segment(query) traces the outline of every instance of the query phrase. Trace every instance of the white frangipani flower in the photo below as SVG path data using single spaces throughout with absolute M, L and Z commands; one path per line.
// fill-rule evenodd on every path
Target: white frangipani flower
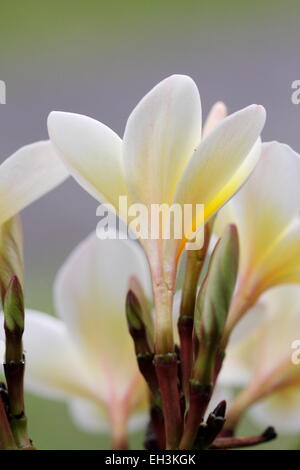
M 249 411 L 254 420 L 263 425 L 273 425 L 282 433 L 293 432 L 300 430 L 300 364 L 292 360 L 294 341 L 300 339 L 300 286 L 291 284 L 274 287 L 262 295 L 257 305 L 250 310 L 249 315 L 243 318 L 235 330 L 227 350 L 222 372 L 219 378 L 219 383 L 228 386 L 245 387 L 235 400 L 227 415 L 227 428 L 234 428 L 245 412 Z
M 229 314 L 227 328 L 228 335 L 239 319 L 251 305 L 255 303 L 261 293 L 273 286 L 285 283 L 300 283 L 300 277 L 300 166 L 300 156 L 292 150 L 289 146 L 275 142 L 262 144 L 262 156 L 252 175 L 244 186 L 224 208 L 218 214 L 215 226 L 216 230 L 220 235 L 227 224 L 234 223 L 238 227 L 240 246 L 240 261 L 237 288 Z
M 52 112 L 49 117 L 48 124 L 50 138 L 60 152 L 71 174 L 90 194 L 100 201 L 106 201 L 117 207 L 119 195 L 128 195 L 131 202 L 144 204 L 148 207 L 153 204 L 183 205 L 190 203 L 194 209 L 197 204 L 204 204 L 205 220 L 221 207 L 243 184 L 257 163 L 260 153 L 259 137 L 265 121 L 264 107 L 253 105 L 224 118 L 226 111 L 220 103 L 214 110 L 202 140 L 201 135 L 201 104 L 198 89 L 191 78 L 183 75 L 174 75 L 159 83 L 140 101 L 129 117 L 122 141 L 113 131 L 103 124 L 88 117 L 70 113 Z M 187 240 L 183 239 L 160 240 L 141 240 L 150 264 L 156 308 L 156 351 L 161 353 L 173 350 L 171 314 L 178 260 Z M 190 233 L 194 232 L 204 220 L 191 220 Z
M 24 346 L 26 357 L 26 387 L 33 392 L 50 398 L 66 400 L 75 419 L 82 426 L 93 431 L 110 428 L 114 447 L 125 445 L 126 430 L 129 419 L 129 429 L 142 425 L 141 416 L 147 407 L 147 393 L 145 383 L 138 369 L 132 341 L 128 331 L 125 313 L 125 302 L 130 279 L 134 276 L 138 278 L 147 295 L 151 294 L 149 273 L 145 256 L 138 243 L 130 240 L 98 240 L 95 234 L 91 234 L 72 253 L 58 273 L 54 288 L 54 293 L 56 308 L 59 318 L 55 318 L 46 314 L 27 309 L 24 339 Z

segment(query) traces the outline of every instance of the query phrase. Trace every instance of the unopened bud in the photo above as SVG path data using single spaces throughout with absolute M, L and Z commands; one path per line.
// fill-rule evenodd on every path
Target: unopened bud
M 13 276 L 8 286 L 4 300 L 4 324 L 6 339 L 6 362 L 17 362 L 22 361 L 23 356 L 22 339 L 24 328 L 24 301 L 22 288 L 17 276 Z
M 151 350 L 148 339 L 146 326 L 143 319 L 143 311 L 140 303 L 137 297 L 133 291 L 129 290 L 126 300 L 126 314 L 129 331 L 133 339 L 135 348 L 136 354 L 146 354 L 151 352 Z
M 7 288 L 13 275 L 18 276 L 19 281 L 22 282 L 23 276 L 23 266 L 22 233 L 21 224 L 19 216 L 15 216 L 0 226 L 0 291 L 2 302 L 3 303 Z
M 238 245 L 238 235 L 235 225 L 229 225 L 226 229 L 223 236 L 219 241 L 214 250 L 209 267 L 207 276 L 197 297 L 195 313 L 195 331 L 199 346 L 197 354 L 198 358 L 195 365 L 194 371 L 198 380 L 202 375 L 205 368 L 208 374 L 207 379 L 211 371 L 215 357 L 224 329 L 237 277 L 239 252 Z

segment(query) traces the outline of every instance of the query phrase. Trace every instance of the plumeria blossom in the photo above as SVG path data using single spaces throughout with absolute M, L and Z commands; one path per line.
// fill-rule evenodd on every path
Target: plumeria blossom
M 228 320 L 228 335 L 239 319 L 251 305 L 255 303 L 261 293 L 273 286 L 283 283 L 300 283 L 300 219 L 299 215 L 300 207 L 300 156 L 292 150 L 289 146 L 275 142 L 262 144 L 262 156 L 252 175 L 244 186 L 226 206 L 219 212 L 215 227 L 220 234 L 228 223 L 235 223 L 238 228 L 240 244 L 240 258 L 239 275 L 237 289 L 231 308 Z
M 82 426 L 93 431 L 111 428 L 114 446 L 120 447 L 125 436 L 128 419 L 130 429 L 134 429 L 144 423 L 142 419 L 147 403 L 147 394 L 144 380 L 138 370 L 132 341 L 128 332 L 125 313 L 125 301 L 129 283 L 133 275 L 138 279 L 146 294 L 150 296 L 150 279 L 144 252 L 137 243 L 131 240 L 100 240 L 92 234 L 74 250 L 60 270 L 55 281 L 54 296 L 58 318 L 39 312 L 30 310 L 26 311 L 26 324 L 24 340 L 26 359 L 26 381 L 28 389 L 49 398 L 66 400 L 75 419 Z
M 262 106 L 252 105 L 223 119 L 225 110 L 219 105 L 215 108 L 203 138 L 201 138 L 201 104 L 198 90 L 192 78 L 181 75 L 174 75 L 159 83 L 141 100 L 128 118 L 123 139 L 105 125 L 89 117 L 71 113 L 53 112 L 49 115 L 48 124 L 50 138 L 60 152 L 70 172 L 83 188 L 99 201 L 107 201 L 117 208 L 119 195 L 127 195 L 131 203 L 141 203 L 149 208 L 152 204 L 185 205 L 204 204 L 205 221 L 220 208 L 243 184 L 257 163 L 260 153 L 259 137 L 265 121 L 265 112 Z M 173 351 L 171 313 L 178 261 L 187 240 L 174 238 L 169 240 L 157 239 L 147 239 L 141 240 L 150 264 L 156 308 L 156 344 L 158 352 Z M 188 233 L 192 235 L 203 220 L 192 219 Z
M 17 215 L 20 211 L 64 181 L 67 177 L 68 173 L 57 154 L 55 148 L 50 141 L 41 141 L 23 147 L 8 158 L 0 165 L 0 286 L 2 298 L 12 274 L 17 274 L 21 281 L 22 278 L 22 252 L 21 229 L 20 222 Z
M 227 351 L 223 370 L 220 376 L 220 383 L 244 388 L 231 407 L 227 416 L 227 427 L 234 428 L 248 408 L 253 419 L 260 424 L 267 425 L 275 425 L 276 429 L 284 433 L 299 431 L 300 427 L 300 365 L 299 361 L 292 360 L 296 352 L 293 348 L 295 341 L 300 339 L 300 286 L 291 284 L 274 287 L 262 295 L 258 303 L 250 310 L 250 315 L 243 318 L 235 330 Z

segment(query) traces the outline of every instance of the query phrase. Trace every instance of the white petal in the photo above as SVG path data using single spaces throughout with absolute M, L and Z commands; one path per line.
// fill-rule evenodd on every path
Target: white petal
M 217 124 L 227 116 L 227 109 L 224 103 L 222 102 L 218 102 L 214 104 L 210 110 L 203 127 L 203 137 L 205 137 L 214 129 Z
M 269 290 L 262 295 L 259 301 L 240 322 L 237 326 L 232 339 L 227 350 L 223 369 L 220 377 L 221 383 L 239 386 L 243 384 L 243 379 L 264 386 L 268 384 L 271 386 L 274 380 L 272 375 L 272 383 L 267 379 L 272 371 L 276 370 L 276 383 L 288 377 L 293 379 L 298 370 L 291 360 L 292 350 L 291 344 L 297 337 L 297 331 L 300 331 L 300 316 L 299 312 L 300 298 L 300 286 L 291 284 L 276 287 Z
M 266 288 L 283 283 L 300 283 L 300 218 L 298 214 L 297 215 L 290 224 L 286 226 L 277 239 L 273 246 L 269 245 L 269 249 L 263 257 L 263 254 L 257 269 L 256 277 L 262 288 Z
M 145 429 L 149 419 L 149 415 L 145 412 L 143 413 L 136 413 L 131 416 L 128 422 L 128 431 L 133 433 L 141 430 Z
M 128 332 L 125 316 L 125 301 L 129 283 L 131 276 L 137 276 L 145 290 L 149 295 L 150 285 L 148 269 L 144 253 L 138 244 L 130 240 L 98 240 L 95 234 L 92 234 L 77 247 L 60 270 L 56 280 L 54 293 L 58 312 L 65 321 L 73 336 L 94 369 L 94 376 L 104 400 L 109 400 L 111 395 L 111 388 L 120 397 L 136 382 L 136 388 L 132 396 L 139 396 L 141 389 L 141 382 L 137 367 L 131 338 Z
M 299 386 L 287 389 L 274 394 L 251 407 L 248 413 L 255 422 L 263 426 L 274 426 L 279 433 L 287 434 L 299 432 L 300 428 L 300 391 Z
M 72 417 L 75 422 L 79 427 L 88 432 L 97 432 L 110 433 L 110 425 L 107 419 L 106 413 L 104 408 L 92 401 L 81 399 L 72 399 L 69 403 L 69 409 Z
M 91 401 L 80 399 L 72 399 L 69 404 L 70 413 L 76 424 L 82 429 L 88 432 L 100 433 L 111 434 L 111 426 L 107 418 L 104 408 Z M 135 413 L 129 417 L 127 427 L 129 432 L 136 432 L 145 428 L 149 418 L 148 413 Z
M 31 203 L 54 188 L 65 180 L 68 174 L 52 145 L 49 141 L 42 141 L 30 145 L 24 146 L 2 163 L 0 167 L 0 225 L 19 212 Z
M 164 80 L 154 87 L 140 102 L 130 115 L 125 129 L 123 145 L 124 153 L 124 163 L 128 186 L 135 202 L 149 203 L 171 203 L 180 177 L 195 148 L 199 144 L 201 136 L 201 104 L 198 90 L 192 79 L 186 76 L 174 75 Z
M 118 135 L 105 125 L 89 117 L 77 114 L 58 112 L 53 112 L 49 115 L 48 122 L 49 137 L 58 149 L 68 169 L 72 175 L 83 188 L 99 201 L 106 201 L 116 206 L 118 205 L 118 199 L 119 195 L 127 195 L 127 190 L 124 180 L 122 164 L 122 142 Z
M 233 222 L 237 224 L 240 238 L 241 265 L 240 270 L 241 276 L 250 271 L 257 278 L 257 282 L 265 282 L 265 278 L 273 277 L 273 273 L 281 269 L 284 263 L 288 270 L 290 259 L 295 265 L 299 264 L 299 250 L 297 251 L 297 239 L 299 235 L 299 231 L 294 223 L 294 219 L 298 217 L 300 206 L 300 156 L 287 146 L 276 142 L 263 144 L 262 157 L 250 178 L 238 194 L 220 212 L 217 219 L 216 229 L 221 222 L 223 227 L 226 223 Z
M 88 374 L 88 363 L 84 363 L 71 339 L 65 326 L 62 321 L 46 314 L 31 310 L 26 310 L 26 320 L 24 338 L 24 345 L 26 360 L 26 368 L 25 383 L 29 390 L 40 395 L 51 398 L 62 399 L 71 396 L 76 396 L 93 399 L 97 399 L 97 389 L 94 390 Z M 4 336 L 3 327 L 0 333 Z
M 260 154 L 260 145 L 256 143 L 265 122 L 265 112 L 263 107 L 252 105 L 223 119 L 203 141 L 195 152 L 186 169 L 179 184 L 175 198 L 175 202 L 183 204 L 204 204 L 206 219 L 223 205 L 236 192 L 249 176 L 258 161 Z
M 260 327 L 265 324 L 267 316 L 267 310 L 265 302 L 261 300 L 251 309 L 247 315 L 243 317 L 234 330 L 227 348 L 223 366 L 220 373 L 218 381 L 221 385 L 226 386 L 242 387 L 249 383 L 256 369 L 256 361 L 259 357 L 260 349 L 258 349 L 259 341 L 262 337 Z
M 221 371 L 218 378 L 218 383 L 225 387 L 242 387 L 246 386 L 249 382 L 251 378 L 251 371 L 244 362 L 239 359 L 238 353 L 234 353 L 231 351 L 229 351 L 225 358 Z

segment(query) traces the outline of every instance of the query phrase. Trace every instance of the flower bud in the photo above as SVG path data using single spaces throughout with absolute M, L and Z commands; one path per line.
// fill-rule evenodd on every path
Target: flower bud
M 3 304 L 6 291 L 12 277 L 12 276 L 16 275 L 22 284 L 23 276 L 23 261 L 22 238 L 22 233 L 21 224 L 19 216 L 15 216 L 0 226 L 0 292 Z
M 4 318 L 5 322 L 4 324 L 6 339 L 6 362 L 20 362 L 23 358 L 22 337 L 24 329 L 24 301 L 22 288 L 17 276 L 13 275 L 7 288 L 4 300 Z
M 126 314 L 129 331 L 131 335 L 134 342 L 136 354 L 146 354 L 151 352 L 151 349 L 148 338 L 146 325 L 145 325 L 143 317 L 143 310 L 141 305 L 137 297 L 133 291 L 129 290 L 126 300 Z
M 224 329 L 231 301 L 232 296 L 235 286 L 238 268 L 238 235 L 235 225 L 229 225 L 226 229 L 223 236 L 219 241 L 214 250 L 210 263 L 207 276 L 197 297 L 195 313 L 195 331 L 196 339 L 199 345 L 196 363 L 194 369 L 194 378 L 198 380 L 203 379 L 203 374 L 209 379 L 215 358 L 221 339 Z

